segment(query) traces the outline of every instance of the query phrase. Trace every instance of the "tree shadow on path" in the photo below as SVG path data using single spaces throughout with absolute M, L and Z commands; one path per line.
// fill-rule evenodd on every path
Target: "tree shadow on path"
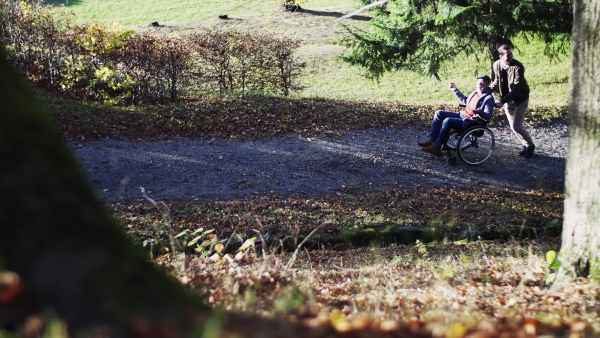
M 500 129 L 497 133 L 497 147 L 490 159 L 481 165 L 469 166 L 460 161 L 455 165 L 448 165 L 446 155 L 437 157 L 423 152 L 414 143 L 427 132 L 422 128 L 352 130 L 340 137 L 322 137 L 310 138 L 290 135 L 269 140 L 246 141 L 189 139 L 166 141 L 145 141 L 141 142 L 104 140 L 86 143 L 75 150 L 93 185 L 111 203 L 141 201 L 139 186 L 149 190 L 151 197 L 160 200 L 176 200 L 206 202 L 222 200 L 246 199 L 255 196 L 275 195 L 283 197 L 296 196 L 314 197 L 335 194 L 361 194 L 394 188 L 410 190 L 418 186 L 441 186 L 470 189 L 487 186 L 524 190 L 539 189 L 560 192 L 564 191 L 565 159 L 563 155 L 554 153 L 555 149 L 541 150 L 530 160 L 517 156 L 511 134 Z M 544 131 L 545 137 L 559 138 Z

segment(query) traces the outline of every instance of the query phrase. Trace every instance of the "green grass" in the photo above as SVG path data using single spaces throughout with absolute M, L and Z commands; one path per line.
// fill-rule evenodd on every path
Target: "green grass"
M 452 80 L 465 92 L 471 92 L 476 75 L 490 72 L 490 64 L 484 55 L 467 57 L 457 51 L 457 58 L 442 72 L 440 81 L 407 71 L 388 73 L 376 83 L 364 77 L 361 69 L 337 62 L 333 58 L 344 51 L 343 47 L 334 44 L 333 40 L 341 36 L 341 26 L 322 24 L 334 20 L 337 13 L 350 13 L 358 7 L 359 1 L 319 0 L 307 0 L 302 2 L 301 6 L 314 12 L 308 13 L 286 14 L 286 18 L 301 25 L 297 26 L 284 23 L 275 12 L 277 2 L 272 0 L 228 1 L 197 1 L 181 0 L 165 1 L 151 0 L 111 1 L 89 0 L 47 0 L 47 4 L 65 4 L 67 9 L 73 11 L 80 23 L 94 20 L 107 25 L 120 21 L 125 27 L 144 29 L 154 20 L 165 26 L 160 31 L 186 33 L 203 28 L 214 27 L 250 31 L 265 31 L 275 34 L 280 34 L 303 40 L 304 43 L 297 53 L 298 58 L 308 63 L 302 82 L 306 88 L 294 96 L 301 98 L 316 97 L 357 101 L 375 101 L 382 102 L 397 101 L 407 103 L 447 104 L 456 102 L 454 96 L 447 88 L 447 83 Z M 517 38 L 515 55 L 526 67 L 526 77 L 532 89 L 530 105 L 557 106 L 567 106 L 568 56 L 554 61 L 543 55 L 544 44 L 536 39 L 529 42 Z M 359 20 L 347 20 L 346 23 L 365 26 L 368 22 Z M 227 14 L 234 19 L 226 21 L 217 19 L 218 14 Z M 362 16 L 369 14 L 363 11 Z
M 278 1 L 272 0 L 231 0 L 227 1 L 219 0 L 202 0 L 198 1 L 184 0 L 172 0 L 168 1 L 156 0 L 47 0 L 43 2 L 52 5 L 63 5 L 68 9 L 74 12 L 80 22 L 88 22 L 94 20 L 100 23 L 109 25 L 115 22 L 119 22 L 127 27 L 133 28 L 141 26 L 146 26 L 153 21 L 157 21 L 162 24 L 170 25 L 216 18 L 219 14 L 227 14 L 233 18 L 243 18 L 258 15 L 271 15 L 277 7 Z M 306 5 L 312 8 L 320 8 L 340 5 L 340 1 L 334 0 L 307 0 Z M 357 1 L 350 1 L 357 4 Z
M 267 11 L 269 6 L 266 2 L 258 1 L 225 1 L 215 0 L 205 1 L 173 0 L 169 1 L 147 0 L 114 0 L 110 1 L 96 0 L 50 0 L 45 3 L 56 5 L 63 5 L 74 12 L 80 22 L 86 22 L 94 20 L 100 23 L 109 25 L 117 21 L 128 27 L 146 26 L 153 21 L 157 21 L 162 24 L 169 24 L 208 19 L 224 13 L 229 13 L 233 15 L 240 15 L 248 12 L 254 14 L 262 10 Z
M 304 82 L 307 87 L 300 95 L 306 97 L 314 96 L 331 97 L 352 100 L 395 101 L 410 103 L 446 104 L 455 102 L 455 96 L 448 88 L 448 83 L 453 80 L 463 92 L 473 91 L 476 76 L 482 74 L 492 75 L 490 71 L 491 65 L 483 53 L 478 59 L 474 56 L 468 57 L 460 53 L 455 60 L 445 68 L 440 81 L 408 71 L 399 71 L 386 74 L 376 83 L 364 77 L 361 69 L 337 62 L 333 58 L 334 52 L 342 52 L 343 48 L 331 45 L 329 49 L 322 46 L 307 45 L 300 50 L 301 56 L 308 58 L 310 49 L 316 53 L 327 49 L 328 54 L 325 59 L 310 59 Z M 568 68 L 569 69 L 568 57 L 564 56 L 559 60 L 553 60 L 543 55 L 544 44 L 539 41 L 527 42 L 519 37 L 515 44 L 521 48 L 515 51 L 515 58 L 519 59 L 526 67 L 526 77 L 531 89 L 530 103 L 534 105 L 555 106 L 567 105 Z

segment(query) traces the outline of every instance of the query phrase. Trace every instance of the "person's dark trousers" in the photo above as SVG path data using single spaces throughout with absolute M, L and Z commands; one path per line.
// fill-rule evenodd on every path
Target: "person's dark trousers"
M 461 128 L 463 119 L 461 118 L 459 113 L 447 111 L 439 110 L 435 112 L 432 124 L 430 135 L 430 140 L 434 141 L 434 145 L 439 150 L 447 138 L 452 128 Z

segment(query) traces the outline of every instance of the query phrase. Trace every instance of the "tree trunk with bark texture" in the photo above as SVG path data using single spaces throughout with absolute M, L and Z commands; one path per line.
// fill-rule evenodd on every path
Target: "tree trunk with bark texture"
M 573 0 L 574 15 L 569 82 L 569 141 L 566 171 L 566 191 L 561 254 L 558 256 L 562 264 L 556 282 L 560 284 L 578 276 L 590 277 L 600 281 L 600 31 L 597 26 L 600 21 L 600 0 Z

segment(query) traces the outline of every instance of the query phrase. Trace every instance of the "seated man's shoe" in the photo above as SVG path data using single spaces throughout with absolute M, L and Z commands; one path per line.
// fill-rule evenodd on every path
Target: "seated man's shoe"
M 441 149 L 436 148 L 434 144 L 431 145 L 427 147 L 423 147 L 422 150 L 422 151 L 436 155 L 441 155 Z
M 523 146 L 522 150 L 517 154 L 520 156 L 525 156 L 527 151 L 527 146 Z
M 420 142 L 416 143 L 421 147 L 428 147 L 432 145 L 433 145 L 434 142 L 430 140 L 426 140 L 428 141 Z
M 531 145 L 527 147 L 526 150 L 525 158 L 530 158 L 534 154 L 535 146 L 536 145 Z

